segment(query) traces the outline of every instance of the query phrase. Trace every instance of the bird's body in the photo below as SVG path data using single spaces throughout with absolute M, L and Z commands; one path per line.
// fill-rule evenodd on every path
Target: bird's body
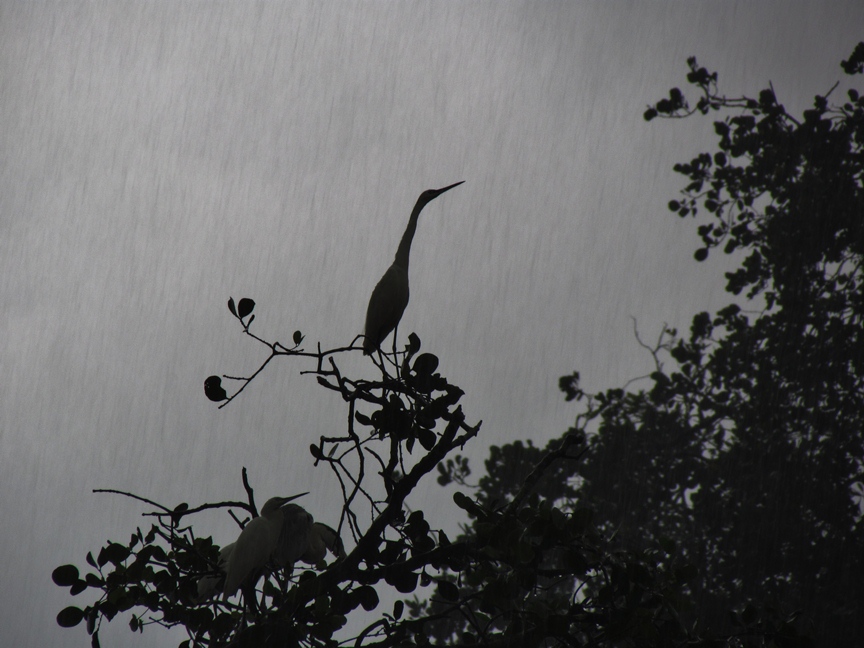
M 399 267 L 394 263 L 388 269 L 376 285 L 369 302 L 366 319 L 364 345 L 364 354 L 368 355 L 380 347 L 381 342 L 387 337 L 400 321 L 409 300 L 409 285 L 407 269 Z
M 313 526 L 313 516 L 297 504 L 289 504 L 280 509 L 283 517 L 280 533 L 272 558 L 277 565 L 284 568 L 293 569 L 294 563 L 301 559 L 309 544 L 309 536 Z
M 261 509 L 261 515 L 248 522 L 234 543 L 224 546 L 220 552 L 219 567 L 224 573 L 223 598 L 228 598 L 241 589 L 248 604 L 253 599 L 255 585 L 269 563 L 291 571 L 295 562 L 299 560 L 317 565 L 325 556 L 328 549 L 339 557 L 345 556 L 341 540 L 333 529 L 321 523 L 316 523 L 306 510 L 295 504 L 286 504 L 297 496 L 288 498 L 280 497 L 269 499 Z M 222 577 L 210 574 L 198 580 L 198 601 L 211 597 L 218 589 Z
M 253 576 L 251 586 L 256 582 L 260 572 L 270 560 L 277 548 L 282 530 L 283 518 L 281 508 L 287 499 L 277 497 L 267 501 L 261 511 L 261 515 L 249 521 L 238 537 L 227 561 L 225 583 L 223 589 L 223 597 L 227 599 L 236 592 L 248 577 Z
M 202 602 L 210 598 L 222 587 L 224 582 L 227 563 L 236 543 L 229 543 L 221 548 L 217 565 L 219 572 L 210 574 L 199 579 L 197 584 L 198 602 Z
M 420 196 L 410 216 L 408 224 L 400 242 L 393 262 L 372 292 L 367 310 L 364 337 L 364 354 L 368 355 L 379 348 L 384 339 L 397 327 L 409 300 L 409 282 L 408 275 L 410 251 L 420 212 L 432 200 L 448 190 L 461 184 L 463 181 L 440 189 L 424 191 Z
M 321 523 L 314 522 L 310 531 L 306 548 L 300 558 L 301 561 L 314 565 L 316 565 L 324 559 L 328 550 L 334 555 L 340 558 L 345 558 L 345 552 L 340 538 L 334 529 Z

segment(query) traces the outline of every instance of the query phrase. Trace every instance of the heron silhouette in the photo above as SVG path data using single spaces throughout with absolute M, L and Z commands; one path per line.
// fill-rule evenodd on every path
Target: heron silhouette
M 379 349 L 384 339 L 397 328 L 409 300 L 409 277 L 408 273 L 410 250 L 420 213 L 427 204 L 445 192 L 465 182 L 461 181 L 443 188 L 426 190 L 419 197 L 411 213 L 408 224 L 397 249 L 394 260 L 373 290 L 367 309 L 363 346 L 364 354 L 368 355 Z M 396 335 L 394 332 L 394 349 Z
M 218 567 L 225 574 L 222 589 L 223 599 L 227 599 L 241 589 L 247 606 L 256 606 L 255 586 L 269 562 L 288 571 L 289 576 L 297 560 L 316 565 L 326 556 L 327 550 L 339 557 L 344 556 L 344 549 L 337 533 L 328 526 L 314 521 L 312 515 L 298 505 L 287 503 L 300 496 L 270 498 L 262 507 L 260 516 L 249 521 L 241 532 L 236 541 L 223 547 L 220 553 Z M 210 574 L 198 580 L 198 600 L 202 601 L 214 595 L 223 579 L 219 574 Z

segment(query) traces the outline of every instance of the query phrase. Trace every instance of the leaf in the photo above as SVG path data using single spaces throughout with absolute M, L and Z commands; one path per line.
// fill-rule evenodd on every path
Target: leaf
M 471 499 L 463 493 L 457 490 L 452 496 L 455 504 L 473 516 L 480 518 L 486 518 L 485 511 Z
M 57 567 L 52 573 L 52 579 L 55 584 L 59 586 L 70 586 L 75 584 L 79 578 L 79 570 L 74 565 L 68 564 Z
M 86 562 L 96 569 L 97 565 L 93 557 L 92 552 L 88 552 L 88 553 L 86 557 Z
M 459 588 L 455 583 L 441 579 L 437 581 L 437 593 L 444 599 L 448 601 L 457 601 L 459 598 Z
M 100 567 L 104 566 L 108 562 L 116 566 L 126 560 L 130 553 L 129 549 L 125 546 L 118 543 L 114 543 L 112 542 L 100 551 L 97 561 Z
M 394 619 L 399 620 L 403 614 L 404 608 L 404 602 L 400 600 L 394 601 L 393 614 Z
M 414 355 L 419 350 L 421 346 L 421 342 L 420 338 L 413 331 L 408 337 L 409 343 L 409 355 Z
M 80 608 L 73 606 L 69 606 L 60 611 L 56 618 L 58 625 L 65 628 L 69 628 L 77 626 L 83 619 L 84 613 Z
M 105 582 L 96 574 L 91 572 L 86 575 L 85 580 L 86 585 L 92 587 L 100 587 Z
M 204 389 L 206 397 L 212 401 L 217 402 L 227 400 L 227 394 L 221 383 L 221 378 L 215 375 L 211 375 L 205 380 Z
M 78 580 L 71 586 L 70 591 L 70 595 L 75 596 L 80 593 L 84 591 L 88 587 L 88 583 L 84 580 Z
M 358 588 L 356 594 L 360 601 L 361 606 L 368 612 L 373 610 L 379 605 L 379 598 L 377 592 L 373 587 L 368 585 Z
M 699 262 L 706 260 L 708 256 L 708 248 L 698 248 L 694 254 L 694 259 Z
M 358 411 L 355 411 L 355 417 L 356 421 L 362 425 L 371 427 L 372 423 L 369 417 L 365 415 Z
M 430 451 L 435 446 L 437 439 L 436 433 L 431 430 L 423 428 L 417 428 L 417 438 L 422 446 L 426 451 Z
M 418 575 L 408 570 L 396 570 L 387 574 L 385 581 L 397 589 L 400 593 L 407 594 L 413 592 L 417 586 Z
M 319 461 L 325 459 L 320 448 L 314 444 L 310 444 L 310 452 L 315 459 Z
M 238 317 L 242 320 L 254 311 L 255 303 L 252 299 L 246 298 L 242 298 L 238 304 Z
M 302 341 L 303 340 L 303 336 L 300 330 L 295 330 L 293 334 L 293 338 L 292 338 L 295 345 L 299 345 Z
M 228 307 L 230 312 L 237 318 L 237 314 L 234 301 L 233 298 L 229 298 L 228 303 Z
M 413 367 L 414 372 L 419 375 L 431 375 L 437 368 L 439 364 L 439 359 L 434 354 L 428 353 L 423 353 L 416 358 Z

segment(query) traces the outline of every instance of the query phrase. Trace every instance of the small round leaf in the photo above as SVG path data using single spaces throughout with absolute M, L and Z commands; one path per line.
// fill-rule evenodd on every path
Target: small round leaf
M 361 605 L 367 612 L 375 609 L 379 603 L 379 598 L 377 592 L 373 587 L 367 585 L 358 589 L 356 595 L 358 596 Z
M 205 394 L 210 401 L 219 402 L 227 399 L 227 394 L 221 384 L 221 377 L 214 375 L 209 377 L 205 380 L 204 387 Z
M 459 598 L 459 588 L 455 583 L 444 580 L 437 580 L 437 592 L 442 598 L 448 601 L 457 601 Z
M 419 375 L 431 375 L 437 368 L 439 364 L 439 359 L 434 354 L 428 353 L 423 353 L 416 358 L 413 367 L 414 372 Z
M 79 571 L 74 565 L 68 564 L 57 567 L 52 573 L 52 579 L 55 584 L 59 586 L 71 586 L 79 579 Z
M 80 593 L 87 589 L 88 585 L 86 581 L 82 580 L 77 580 L 70 588 L 70 595 L 75 596 Z
M 84 613 L 80 608 L 73 606 L 69 606 L 60 611 L 56 617 L 58 625 L 65 628 L 69 628 L 77 626 L 83 619 Z
M 247 298 L 242 298 L 238 304 L 238 318 L 243 319 L 254 311 L 255 304 L 254 300 Z

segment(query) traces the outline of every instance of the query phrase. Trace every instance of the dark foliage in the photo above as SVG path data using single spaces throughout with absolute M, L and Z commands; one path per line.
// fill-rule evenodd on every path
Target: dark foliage
M 582 402 L 579 429 L 590 429 L 587 452 L 580 463 L 561 462 L 539 494 L 539 504 L 591 508 L 597 531 L 621 550 L 649 552 L 662 548 L 693 568 L 679 610 L 684 628 L 702 627 L 705 636 L 725 637 L 731 646 L 855 646 L 864 634 L 864 535 L 862 525 L 864 438 L 864 274 L 864 99 L 852 88 L 840 106 L 819 95 L 799 120 L 788 114 L 770 87 L 751 97 L 728 98 L 717 93 L 717 76 L 690 59 L 688 80 L 700 93 L 694 109 L 678 88 L 646 111 L 645 118 L 677 118 L 716 111 L 725 116 L 714 123 L 718 147 L 674 168 L 688 179 L 681 197 L 668 204 L 681 217 L 701 218 L 696 261 L 705 261 L 715 248 L 734 255 L 740 265 L 726 275 L 728 292 L 747 302 L 732 303 L 715 313 L 697 313 L 687 336 L 666 329 L 651 351 L 657 368 L 640 391 L 611 390 L 588 396 L 578 388 L 578 374 L 560 379 L 565 398 Z M 493 450 L 479 485 L 478 502 L 507 502 L 517 494 L 520 481 L 548 451 L 517 443 Z M 437 632 L 440 638 L 457 633 L 468 624 L 452 616 Z M 864 44 L 843 64 L 847 73 L 860 73 Z M 590 597 L 596 586 L 588 581 L 585 590 Z M 467 535 L 480 532 L 473 524 Z

